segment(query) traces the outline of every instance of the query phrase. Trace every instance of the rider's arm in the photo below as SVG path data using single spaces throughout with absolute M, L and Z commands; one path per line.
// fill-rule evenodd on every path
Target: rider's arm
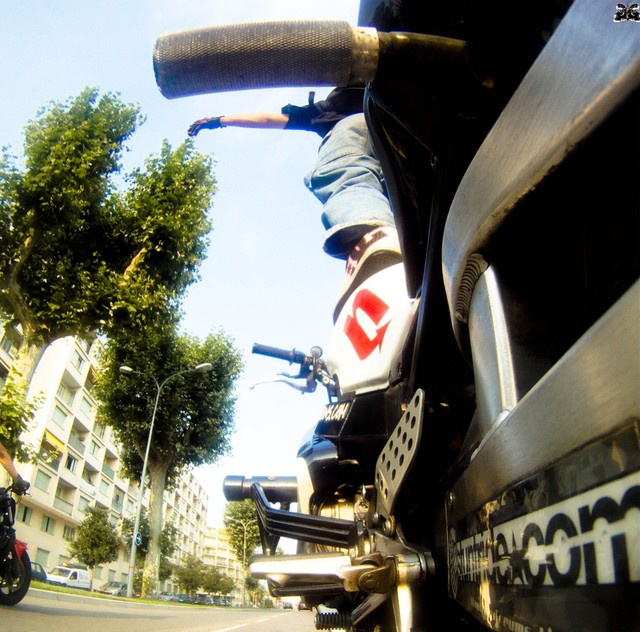
M 232 115 L 226 115 L 201 119 L 193 123 L 188 130 L 188 136 L 196 136 L 201 129 L 217 129 L 228 126 L 249 128 L 284 129 L 289 120 L 289 115 L 281 113 L 252 112 Z
M 11 476 L 13 483 L 19 479 L 19 475 L 14 464 L 12 459 L 10 455 L 4 446 L 0 442 L 0 463 L 9 474 Z
M 225 115 L 220 117 L 220 122 L 222 127 L 232 126 L 236 127 L 259 128 L 264 128 L 283 129 L 289 120 L 289 115 L 278 113 L 253 112 L 255 113 L 245 113 L 233 115 Z

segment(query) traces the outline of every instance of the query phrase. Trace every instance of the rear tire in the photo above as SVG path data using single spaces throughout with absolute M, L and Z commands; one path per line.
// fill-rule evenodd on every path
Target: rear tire
M 6 562 L 5 576 L 2 577 L 0 583 L 0 604 L 4 605 L 13 606 L 20 602 L 26 595 L 30 585 L 31 577 L 31 563 L 27 551 L 24 551 L 21 556 L 17 559 L 8 558 Z M 11 553 L 11 556 L 16 556 L 15 548 Z

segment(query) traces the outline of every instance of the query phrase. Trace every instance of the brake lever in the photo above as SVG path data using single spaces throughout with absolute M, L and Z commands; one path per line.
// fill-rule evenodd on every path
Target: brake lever
M 273 383 L 283 383 L 298 391 L 302 393 L 308 393 L 316 391 L 316 384 L 315 380 L 307 380 L 305 385 L 295 383 L 289 379 L 273 378 L 274 379 L 265 380 L 257 382 L 250 386 L 250 390 L 253 390 L 256 386 L 264 384 Z M 286 376 L 289 377 L 294 377 L 292 376 Z

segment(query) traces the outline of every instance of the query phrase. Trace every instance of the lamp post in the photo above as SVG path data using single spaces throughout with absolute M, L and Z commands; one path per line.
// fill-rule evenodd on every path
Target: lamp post
M 226 520 L 237 523 L 242 526 L 243 530 L 243 557 L 242 561 L 243 581 L 243 587 L 242 606 L 244 607 L 246 603 L 246 555 L 247 533 L 247 529 L 249 525 L 258 523 L 256 520 L 244 521 L 238 520 L 227 516 Z
M 134 369 L 125 365 L 119 367 L 120 374 L 129 375 L 136 374 L 153 378 L 156 386 L 156 394 L 147 441 L 139 487 L 139 494 L 136 512 L 130 553 L 129 568 L 129 580 L 127 586 L 127 597 L 131 598 L 133 594 L 133 589 L 134 571 L 137 547 L 138 544 L 136 540 L 140 525 L 140 517 L 142 505 L 143 490 L 148 458 L 150 450 L 157 409 L 162 389 L 170 379 L 183 374 L 193 372 L 207 372 L 213 369 L 212 363 L 202 363 L 194 367 L 176 372 L 165 379 L 160 384 L 155 376 Z

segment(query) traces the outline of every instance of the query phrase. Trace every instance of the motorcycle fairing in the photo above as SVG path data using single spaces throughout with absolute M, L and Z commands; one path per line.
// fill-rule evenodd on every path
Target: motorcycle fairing
M 370 277 L 353 291 L 340 311 L 331 336 L 327 357 L 327 366 L 330 372 L 337 377 L 340 393 L 357 395 L 387 389 L 394 374 L 393 363 L 397 362 L 406 339 L 414 309 L 414 301 L 407 297 L 403 264 L 396 264 L 382 270 Z

